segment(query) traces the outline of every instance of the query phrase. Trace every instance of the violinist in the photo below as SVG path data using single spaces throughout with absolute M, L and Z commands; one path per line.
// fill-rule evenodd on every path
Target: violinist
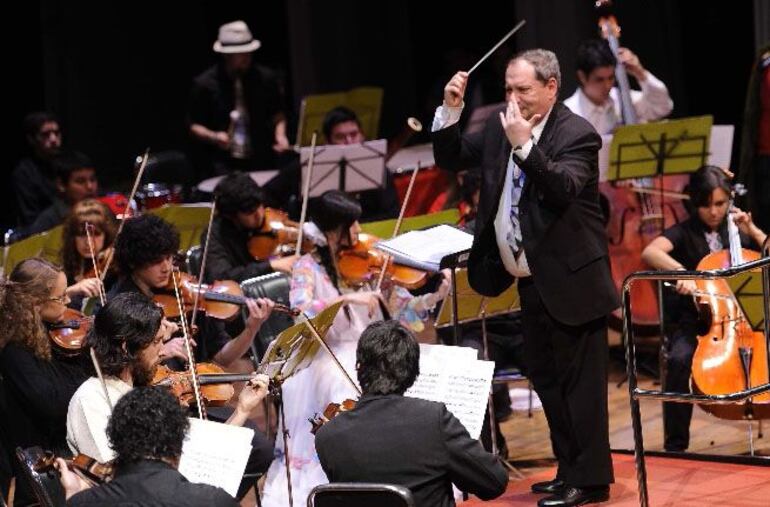
M 318 245 L 314 252 L 302 256 L 293 267 L 290 291 L 290 306 L 301 310 L 311 318 L 331 304 L 342 301 L 343 305 L 326 337 L 327 343 L 352 378 L 354 370 L 356 344 L 361 333 L 370 322 L 383 319 L 382 309 L 386 308 L 395 318 L 415 331 L 422 331 L 429 312 L 447 293 L 450 284 L 444 279 L 437 292 L 414 297 L 405 289 L 395 286 L 381 294 L 364 287 L 359 288 L 349 287 L 337 271 L 337 257 L 343 249 L 350 247 L 357 241 L 361 208 L 356 200 L 344 192 L 329 190 L 311 203 L 311 216 L 314 224 L 322 233 L 322 245 Z M 288 379 L 282 386 L 287 428 L 291 436 L 290 449 L 293 496 L 304 500 L 315 485 L 328 482 L 315 453 L 314 441 L 307 418 L 322 411 L 330 401 L 356 397 L 356 393 L 328 354 L 319 351 L 309 365 Z M 288 501 L 282 439 L 278 437 L 276 457 L 268 472 L 263 497 L 264 506 L 286 505 Z
M 38 446 L 55 451 L 66 450 L 65 429 L 67 406 L 74 392 L 89 375 L 90 369 L 82 357 L 64 357 L 53 350 L 46 326 L 61 320 L 69 300 L 66 291 L 66 277 L 60 268 L 41 258 L 29 258 L 17 265 L 7 279 L 0 280 L 0 374 L 2 378 L 0 400 L 4 400 L 5 406 L 0 407 L 2 431 L 7 440 L 2 447 L 11 450 L 20 447 Z M 33 493 L 16 461 L 12 460 L 17 482 L 15 498 L 19 505 L 34 501 Z
M 69 506 L 158 505 L 171 506 L 234 507 L 239 504 L 222 489 L 208 485 L 191 483 L 177 471 L 185 437 L 190 424 L 183 410 L 172 395 L 160 387 L 135 388 L 117 401 L 108 424 L 105 420 L 106 434 L 104 438 L 115 457 L 115 467 L 114 476 L 110 482 L 92 488 L 83 480 L 71 471 L 63 459 L 57 459 L 56 465 L 61 475 L 60 480 Z
M 297 257 L 293 256 L 271 259 L 257 259 L 249 252 L 248 243 L 251 236 L 265 227 L 266 213 L 262 189 L 245 173 L 236 172 L 224 177 L 215 188 L 216 203 L 218 214 L 214 219 L 209 240 L 207 264 L 204 281 L 209 282 L 226 279 L 241 282 L 247 279 L 277 271 L 289 272 Z M 201 245 L 205 246 L 207 234 L 205 230 L 201 236 Z
M 115 259 L 121 277 L 108 295 L 108 299 L 124 292 L 139 292 L 150 298 L 157 292 L 164 290 L 169 286 L 173 265 L 172 260 L 179 247 L 179 234 L 173 225 L 154 215 L 145 215 L 127 220 L 115 246 Z M 199 331 L 196 337 L 195 358 L 196 362 L 213 361 L 223 367 L 227 367 L 245 354 L 264 320 L 268 317 L 273 306 L 272 301 L 261 299 L 255 300 L 247 299 L 248 316 L 245 322 L 245 329 L 233 339 L 226 330 L 224 321 L 200 315 L 195 318 Z M 164 344 L 162 354 L 163 358 L 176 357 L 186 362 L 187 357 L 183 338 L 173 338 Z
M 85 454 L 102 463 L 113 459 L 115 450 L 109 445 L 107 429 L 112 407 L 124 396 L 135 388 L 150 385 L 162 358 L 160 354 L 162 342 L 176 328 L 163 318 L 161 310 L 147 296 L 134 292 L 126 292 L 114 297 L 97 313 L 92 330 L 88 337 L 88 343 L 93 349 L 103 373 L 105 385 L 96 377 L 89 378 L 78 388 L 69 404 L 66 424 L 68 445 L 74 454 Z M 235 409 L 222 422 L 237 426 L 246 424 L 251 411 L 259 405 L 267 394 L 267 376 L 256 375 L 247 387 L 241 391 Z M 252 452 L 247 465 L 247 472 L 264 472 L 272 458 L 272 446 L 260 431 L 255 429 Z M 245 494 L 251 483 L 247 481 L 241 484 L 240 493 Z M 109 401 L 105 398 L 105 386 L 109 397 Z M 209 413 L 209 418 L 215 420 L 214 414 Z
M 331 482 L 381 482 L 405 486 L 413 493 L 416 505 L 454 506 L 451 484 L 484 500 L 495 498 L 504 492 L 508 482 L 507 473 L 495 456 L 485 451 L 479 442 L 471 438 L 461 422 L 441 403 L 404 396 L 404 392 L 413 384 L 419 372 L 419 345 L 411 332 L 396 321 L 383 321 L 370 324 L 361 335 L 356 352 L 356 372 L 363 394 L 351 411 L 341 413 L 318 430 L 315 443 L 321 465 Z
M 767 235 L 754 224 L 751 215 L 736 208 L 728 215 L 731 191 L 728 175 L 719 167 L 706 165 L 692 174 L 688 190 L 692 207 L 694 211 L 688 219 L 666 230 L 644 249 L 641 257 L 652 268 L 664 270 L 694 270 L 702 258 L 710 253 L 729 248 L 727 220 L 733 220 L 739 227 L 742 247 L 759 250 Z M 692 360 L 697 344 L 699 322 L 697 309 L 691 296 L 696 287 L 693 280 L 678 280 L 674 291 L 665 289 L 663 301 L 667 342 L 667 371 L 664 381 L 664 391 L 689 393 Z M 689 429 L 692 412 L 692 404 L 665 402 L 663 406 L 664 430 L 664 446 L 667 451 L 685 451 L 689 444 Z
M 95 199 L 85 199 L 74 206 L 70 214 L 65 221 L 62 233 L 62 244 L 60 255 L 68 284 L 67 292 L 72 300 L 69 306 L 82 311 L 82 303 L 84 298 L 96 297 L 99 293 L 99 281 L 94 272 L 92 259 L 91 247 L 88 241 L 88 234 L 91 235 L 93 250 L 97 257 L 97 267 L 104 265 L 104 257 L 109 254 L 116 231 L 115 218 L 107 205 Z M 109 274 L 105 278 L 105 286 L 110 287 L 115 278 L 113 274 Z M 86 231 L 86 224 L 92 225 L 90 231 Z
M 621 122 L 621 109 L 618 89 L 615 85 L 615 68 L 617 61 L 605 39 L 589 39 L 580 43 L 577 50 L 577 74 L 579 85 L 575 93 L 563 102 L 575 114 L 584 117 L 601 135 L 612 133 Z M 659 120 L 669 115 L 673 108 L 673 102 L 670 97 L 666 85 L 642 65 L 638 56 L 627 48 L 620 48 L 619 53 L 621 61 L 629 75 L 635 77 L 642 91 L 631 90 L 631 99 L 639 122 Z

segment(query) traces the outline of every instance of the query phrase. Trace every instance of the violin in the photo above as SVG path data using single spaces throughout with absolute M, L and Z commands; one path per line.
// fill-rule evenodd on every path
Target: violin
M 707 332 L 697 337 L 698 343 L 692 360 L 692 381 L 693 391 L 711 395 L 728 394 L 768 383 L 767 347 L 763 331 L 753 331 L 727 281 L 723 279 L 711 280 L 695 280 L 697 288 L 695 293 L 701 316 L 705 315 Z M 729 250 L 714 252 L 704 257 L 697 266 L 697 270 L 723 269 L 759 259 L 761 255 L 757 252 L 741 247 L 738 227 L 728 212 Z M 720 418 L 733 420 L 770 418 L 770 393 L 758 395 L 742 403 L 723 405 L 700 405 L 702 409 Z
M 49 336 L 57 352 L 67 357 L 79 355 L 85 346 L 85 338 L 93 323 L 93 317 L 86 316 L 77 310 L 67 308 L 64 313 L 63 319 L 59 322 L 48 325 Z
M 199 309 L 211 317 L 223 320 L 228 320 L 236 316 L 242 306 L 246 305 L 246 298 L 237 282 L 230 280 L 216 281 L 212 284 L 201 284 L 199 291 L 197 279 L 190 274 L 180 272 L 171 274 L 178 277 L 177 282 L 186 312 L 191 311 L 197 293 Z M 162 308 L 167 318 L 180 317 L 179 307 L 174 292 L 174 282 L 171 278 L 165 289 L 172 294 L 161 293 L 153 296 L 154 301 Z M 274 311 L 284 312 L 294 317 L 300 314 L 298 310 L 289 308 L 283 305 L 275 304 Z
M 205 405 L 216 406 L 224 406 L 234 395 L 234 388 L 232 383 L 248 381 L 253 378 L 253 374 L 235 374 L 227 373 L 220 367 L 213 363 L 198 363 L 195 368 L 197 380 L 200 388 L 201 398 Z M 163 365 L 159 365 L 153 378 L 152 384 L 167 387 L 180 402 L 181 406 L 188 407 L 195 402 L 195 393 L 190 371 L 174 371 Z
M 294 244 L 297 240 L 299 233 L 299 223 L 289 220 L 287 212 L 270 208 L 266 208 L 262 227 L 253 234 L 249 240 L 247 246 L 249 252 L 256 260 L 263 260 L 273 256 L 282 256 L 294 254 Z M 314 248 L 313 242 L 306 238 L 302 244 L 302 253 L 307 253 Z
M 311 433 L 315 435 L 318 429 L 338 415 L 339 413 L 353 410 L 356 405 L 356 401 L 350 399 L 346 399 L 340 403 L 329 403 L 322 414 L 316 414 L 308 419 L 311 425 Z
M 114 469 L 111 462 L 103 464 L 88 456 L 83 454 L 79 454 L 70 459 L 65 458 L 65 461 L 71 470 L 92 486 L 102 484 L 110 481 L 114 474 Z M 55 461 L 57 457 L 52 451 L 46 451 L 33 465 L 34 472 L 44 473 L 55 470 Z
M 375 242 L 380 241 L 378 237 L 364 233 L 359 233 L 358 240 L 352 247 L 340 251 L 337 260 L 337 266 L 340 276 L 350 285 L 359 286 L 372 281 L 378 277 L 387 256 L 374 248 Z M 387 265 L 386 275 L 394 284 L 410 289 L 421 288 L 426 282 L 428 278 L 427 272 L 390 261 Z
M 113 263 L 109 262 L 114 253 L 114 248 L 110 245 L 96 255 L 96 265 L 99 275 L 101 276 L 105 269 L 109 269 L 111 274 L 117 274 L 116 265 Z M 88 261 L 89 269 L 85 270 L 81 279 L 93 278 L 98 277 L 93 267 L 93 263 L 89 259 Z

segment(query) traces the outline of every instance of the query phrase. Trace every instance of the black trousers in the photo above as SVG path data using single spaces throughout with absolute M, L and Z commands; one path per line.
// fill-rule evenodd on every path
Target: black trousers
M 690 384 L 691 368 L 694 352 L 697 346 L 697 339 L 693 332 L 678 330 L 669 335 L 666 360 L 667 370 L 664 382 L 664 390 L 669 392 L 690 393 Z M 664 437 L 664 448 L 668 451 L 685 451 L 689 445 L 689 429 L 694 405 L 687 403 L 663 402 Z
M 607 319 L 603 317 L 579 326 L 570 326 L 555 320 L 547 311 L 533 280 L 529 277 L 518 280 L 523 312 L 524 350 L 529 377 L 542 403 L 549 427 L 553 451 L 558 463 L 557 477 L 571 486 L 580 487 L 606 485 L 614 481 L 608 434 L 607 379 L 608 358 Z

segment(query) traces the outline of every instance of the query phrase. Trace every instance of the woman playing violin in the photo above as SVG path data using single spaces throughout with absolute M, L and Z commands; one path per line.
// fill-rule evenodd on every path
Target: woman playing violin
M 344 305 L 326 336 L 326 341 L 351 377 L 355 378 L 355 351 L 359 336 L 370 322 L 383 319 L 383 308 L 392 313 L 394 317 L 413 330 L 422 330 L 430 309 L 445 296 L 448 290 L 448 282 L 444 281 L 437 292 L 415 297 L 403 288 L 394 286 L 383 294 L 364 288 L 356 289 L 348 287 L 337 271 L 337 256 L 344 249 L 354 244 L 361 229 L 358 222 L 362 209 L 357 201 L 343 192 L 334 190 L 327 192 L 311 203 L 311 216 L 314 224 L 322 232 L 321 243 L 313 253 L 303 255 L 293 267 L 290 294 L 291 306 L 300 309 L 311 317 L 333 303 L 341 301 Z M 315 453 L 314 441 L 307 418 L 322 411 L 329 402 L 356 397 L 356 393 L 327 353 L 319 351 L 308 366 L 289 378 L 283 385 L 283 395 L 286 424 L 291 436 L 290 444 L 294 498 L 304 498 L 315 485 L 328 482 Z M 288 501 L 285 497 L 287 493 L 282 440 L 278 438 L 276 445 L 280 450 L 269 471 L 263 495 L 263 505 L 286 505 Z
M 646 247 L 642 254 L 643 260 L 653 268 L 665 270 L 694 270 L 702 258 L 708 254 L 728 248 L 727 220 L 734 220 L 740 230 L 741 246 L 758 249 L 767 235 L 753 223 L 751 215 L 736 208 L 728 215 L 731 191 L 728 176 L 720 167 L 704 166 L 692 175 L 689 187 L 690 202 L 695 211 L 689 219 L 666 230 Z M 676 284 L 676 294 L 669 290 L 664 293 L 664 314 L 668 340 L 667 369 L 664 390 L 674 392 L 690 392 L 689 383 L 693 355 L 697 344 L 698 328 L 698 312 L 690 295 L 697 289 L 693 280 L 679 280 Z M 692 404 L 664 403 L 663 409 L 664 417 L 665 449 L 671 451 L 685 451 L 689 444 L 689 428 L 692 412 Z
M 209 241 L 207 265 L 204 280 L 208 282 L 215 280 L 228 279 L 241 282 L 247 279 L 276 271 L 290 272 L 291 267 L 298 257 L 292 256 L 271 259 L 265 258 L 256 259 L 249 250 L 248 244 L 253 235 L 260 234 L 265 225 L 266 215 L 262 190 L 247 174 L 237 172 L 224 177 L 215 188 L 216 203 L 218 214 L 214 219 Z M 205 245 L 207 234 L 205 230 L 201 237 L 201 244 Z
M 124 292 L 139 292 L 152 299 L 154 294 L 167 288 L 170 282 L 173 265 L 173 258 L 179 247 L 179 234 L 173 225 L 154 215 L 144 215 L 127 220 L 115 246 L 115 261 L 122 276 L 119 281 L 108 294 L 108 299 Z M 264 320 L 269 316 L 274 303 L 266 299 L 247 299 L 245 303 L 248 309 L 244 330 L 237 337 L 231 337 L 226 330 L 224 321 L 200 315 L 195 318 L 199 331 L 196 337 L 195 358 L 196 362 L 213 361 L 221 366 L 226 367 L 245 354 Z M 176 357 L 185 362 L 187 357 L 183 338 L 174 338 L 164 344 L 161 354 L 163 358 Z
M 76 204 L 64 223 L 62 234 L 62 246 L 60 253 L 63 268 L 67 277 L 68 293 L 72 300 L 69 306 L 82 311 L 82 298 L 99 296 L 99 282 L 93 269 L 92 252 L 97 255 L 97 268 L 101 269 L 107 256 L 111 253 L 111 248 L 116 232 L 115 219 L 109 208 L 103 203 L 94 199 L 86 199 Z M 115 278 L 114 274 L 110 273 L 105 278 L 105 286 L 110 287 Z M 89 245 L 88 234 L 93 244 Z M 90 229 L 86 230 L 86 225 L 90 223 Z
M 67 406 L 73 393 L 89 375 L 90 369 L 81 357 L 67 358 L 54 353 L 46 326 L 61 320 L 69 300 L 65 275 L 60 268 L 41 258 L 29 258 L 17 265 L 7 279 L 0 280 L 0 373 L 3 379 L 1 399 L 6 405 L 0 408 L 5 434 L 9 441 L 4 443 L 8 449 L 37 445 L 52 450 L 66 449 L 65 426 Z M 18 468 L 14 472 L 17 477 L 16 501 L 33 501 L 32 491 Z

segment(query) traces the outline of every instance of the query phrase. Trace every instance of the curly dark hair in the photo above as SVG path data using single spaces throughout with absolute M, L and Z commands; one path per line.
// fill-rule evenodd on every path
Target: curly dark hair
M 248 213 L 254 210 L 260 205 L 264 203 L 265 198 L 262 190 L 256 182 L 247 174 L 240 172 L 234 172 L 224 177 L 217 185 L 214 191 L 214 195 L 216 199 L 218 211 L 223 215 L 232 217 L 238 212 Z
M 714 190 L 720 188 L 729 196 L 732 190 L 729 179 L 725 173 L 720 167 L 711 165 L 704 165 L 695 172 L 691 174 L 688 187 L 687 192 L 690 197 L 691 212 L 694 212 L 696 208 L 708 206 Z
M 341 233 L 346 232 L 361 215 L 362 209 L 358 201 L 344 192 L 337 190 L 328 190 L 318 197 L 309 201 L 310 215 L 313 221 L 322 232 L 337 231 Z M 338 275 L 332 253 L 328 245 L 317 247 L 317 253 L 323 266 L 335 287 L 338 287 Z
M 159 217 L 151 214 L 146 214 L 126 220 L 121 233 L 115 243 L 115 258 L 119 271 L 124 275 L 128 276 L 136 269 L 158 262 L 167 256 L 175 254 L 179 248 L 180 242 L 179 233 L 173 225 Z
M 181 456 L 183 443 L 189 424 L 187 417 L 177 400 L 164 388 L 156 386 L 135 388 L 122 397 L 115 406 L 107 428 L 107 434 L 111 447 L 116 455 L 115 463 L 119 467 L 139 462 L 147 459 L 158 460 L 165 459 L 176 461 Z
M 125 368 L 134 365 L 140 352 L 152 343 L 161 325 L 162 311 L 155 303 L 143 294 L 136 292 L 126 292 L 117 295 L 106 303 L 96 314 L 93 325 L 86 338 L 87 345 L 93 348 L 104 375 L 118 376 Z
M 418 343 L 412 333 L 396 320 L 372 322 L 363 332 L 359 340 L 356 353 L 357 363 L 357 376 L 364 394 L 386 395 L 391 394 L 402 394 L 412 385 L 419 374 L 419 362 L 420 352 Z
M 7 279 L 0 278 L 0 351 L 9 343 L 16 342 L 31 350 L 38 359 L 51 360 L 51 347 L 50 340 L 39 313 L 34 308 L 45 303 L 51 295 L 51 290 L 56 283 L 58 275 L 62 272 L 61 268 L 42 258 L 29 258 L 18 264 Z

